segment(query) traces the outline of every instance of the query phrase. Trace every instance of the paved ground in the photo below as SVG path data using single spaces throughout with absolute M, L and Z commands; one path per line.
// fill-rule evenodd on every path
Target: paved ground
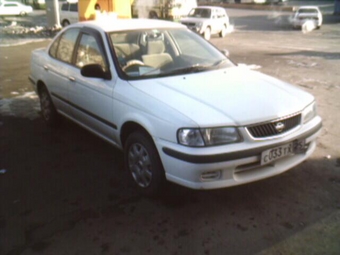
M 274 255 L 279 254 L 338 255 L 340 251 L 340 133 L 338 129 L 340 125 L 340 21 L 331 17 L 326 17 L 326 23 L 320 30 L 305 34 L 298 30 L 292 30 L 287 21 L 287 13 L 227 10 L 235 26 L 235 31 L 223 39 L 213 38 L 211 42 L 221 49 L 228 49 L 232 59 L 294 84 L 310 92 L 317 98 L 319 114 L 324 118 L 324 128 L 316 151 L 310 159 L 285 174 L 249 185 L 207 192 L 193 191 L 172 184 L 160 199 L 151 199 L 142 197 L 134 191 L 123 168 L 122 153 L 72 123 L 65 121 L 59 129 L 48 129 L 39 117 L 38 101 L 28 82 L 30 50 L 48 45 L 46 41 L 11 47 L 0 47 L 0 170 L 6 170 L 0 176 L 0 254 L 13 255 L 52 254 L 216 254 L 243 254 Z

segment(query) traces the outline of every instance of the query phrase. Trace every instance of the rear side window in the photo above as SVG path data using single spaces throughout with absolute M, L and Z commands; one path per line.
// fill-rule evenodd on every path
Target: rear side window
M 70 11 L 73 12 L 78 12 L 78 3 L 74 3 L 70 4 Z
M 69 7 L 69 3 L 64 3 L 62 6 L 61 10 L 66 11 L 68 11 Z
M 5 7 L 17 7 L 19 5 L 15 4 L 4 4 Z
M 79 29 L 77 28 L 72 28 L 63 33 L 51 46 L 49 52 L 51 56 L 64 62 L 68 63 L 72 63 L 72 58 L 74 49 L 79 33 Z

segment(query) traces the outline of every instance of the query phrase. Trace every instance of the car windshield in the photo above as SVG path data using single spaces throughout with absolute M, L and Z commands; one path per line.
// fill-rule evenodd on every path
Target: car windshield
M 160 77 L 202 72 L 234 66 L 234 64 L 221 52 L 200 36 L 184 28 L 178 29 L 157 29 L 114 32 L 109 34 L 110 39 L 114 50 L 114 57 L 117 61 L 122 72 L 126 79 L 140 79 L 154 77 Z
M 299 11 L 297 12 L 302 13 L 317 14 L 318 13 L 316 9 L 299 9 Z
M 190 17 L 203 18 L 210 18 L 211 14 L 211 9 L 199 8 L 195 8 L 191 10 L 188 16 Z

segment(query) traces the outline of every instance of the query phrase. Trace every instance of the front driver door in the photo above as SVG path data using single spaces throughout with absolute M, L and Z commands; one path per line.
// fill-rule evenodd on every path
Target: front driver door
M 71 71 L 70 79 L 73 84 L 69 91 L 69 96 L 72 103 L 72 113 L 74 118 L 81 124 L 92 131 L 96 133 L 105 139 L 112 141 L 114 132 L 117 128 L 113 122 L 112 124 L 113 110 L 113 91 L 115 79 L 107 80 L 100 78 L 93 78 L 83 77 L 80 73 L 80 69 L 84 66 L 90 64 L 97 64 L 101 65 L 103 69 L 109 72 L 109 66 L 105 48 L 99 33 L 97 34 L 88 30 L 83 30 L 81 33 L 78 45 L 76 49 L 74 66 Z

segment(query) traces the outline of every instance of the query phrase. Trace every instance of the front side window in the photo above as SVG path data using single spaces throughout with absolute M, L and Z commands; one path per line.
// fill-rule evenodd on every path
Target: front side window
M 64 3 L 62 6 L 61 10 L 64 11 L 68 11 L 69 7 L 69 3 Z
M 15 4 L 4 4 L 4 7 L 16 7 L 19 5 Z
M 76 61 L 76 66 L 80 68 L 86 65 L 91 64 L 98 64 L 102 66 L 105 71 L 107 69 L 104 60 L 104 58 L 101 52 L 98 44 L 96 40 L 93 36 L 87 34 L 83 34 L 81 37 L 79 45 L 77 50 Z
M 190 17 L 203 18 L 210 18 L 211 14 L 211 9 L 199 8 L 195 8 L 191 10 L 188 16 Z
M 68 30 L 61 35 L 55 54 L 55 57 L 60 60 L 67 63 L 72 63 L 72 59 L 73 53 L 77 38 L 79 34 L 79 29 L 74 28 Z M 50 49 L 51 51 L 50 53 L 53 57 L 52 53 L 53 54 L 52 50 L 55 48 L 54 44 L 53 43 Z

